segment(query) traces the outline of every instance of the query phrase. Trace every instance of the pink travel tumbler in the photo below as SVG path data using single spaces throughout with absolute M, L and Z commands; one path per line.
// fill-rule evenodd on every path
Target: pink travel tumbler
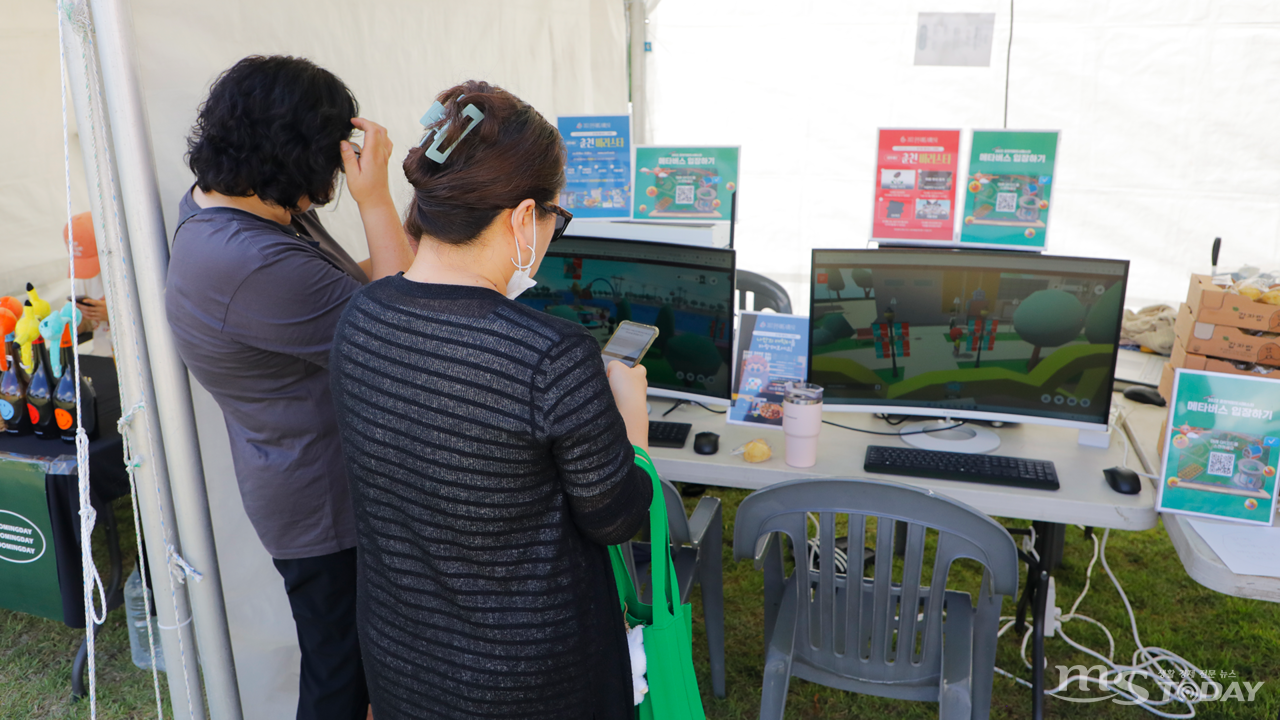
M 790 382 L 785 385 L 783 408 L 783 426 L 785 437 L 785 462 L 792 467 L 805 468 L 812 467 L 816 463 L 819 437 L 822 424 L 823 388 L 815 384 Z

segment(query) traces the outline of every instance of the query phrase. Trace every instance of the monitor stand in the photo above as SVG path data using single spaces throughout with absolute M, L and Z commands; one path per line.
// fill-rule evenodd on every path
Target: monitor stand
M 978 425 L 967 424 L 947 430 L 937 430 L 937 428 L 954 426 L 958 422 L 950 419 L 943 419 L 909 423 L 902 426 L 899 437 L 904 442 L 920 449 L 977 454 L 988 453 L 997 449 L 1000 444 L 999 434 Z M 929 429 L 932 432 L 921 432 Z

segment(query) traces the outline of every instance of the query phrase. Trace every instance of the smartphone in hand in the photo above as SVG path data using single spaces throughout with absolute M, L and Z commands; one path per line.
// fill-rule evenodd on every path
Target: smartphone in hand
M 621 362 L 628 367 L 634 367 L 643 357 L 660 332 L 657 327 L 628 321 L 622 321 L 602 350 L 602 357 L 606 367 L 611 360 Z

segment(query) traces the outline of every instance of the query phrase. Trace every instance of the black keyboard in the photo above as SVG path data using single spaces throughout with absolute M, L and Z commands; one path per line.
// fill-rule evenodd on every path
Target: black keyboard
M 654 421 L 649 421 L 649 445 L 653 447 L 674 448 L 680 449 L 684 447 L 692 427 L 691 423 L 685 423 Z
M 868 446 L 863 469 L 868 472 L 938 479 L 963 481 L 1046 490 L 1059 490 L 1059 483 L 1053 462 L 1012 457 L 880 446 Z

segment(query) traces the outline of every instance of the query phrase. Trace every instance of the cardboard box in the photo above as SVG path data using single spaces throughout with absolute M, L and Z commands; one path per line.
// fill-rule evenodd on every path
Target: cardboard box
M 1275 380 L 1280 380 L 1280 367 L 1272 368 L 1265 368 L 1269 371 L 1265 374 L 1249 370 L 1243 370 L 1236 368 L 1232 361 L 1201 355 L 1187 353 L 1185 349 L 1179 345 L 1175 344 L 1168 364 L 1173 367 L 1241 375 L 1253 377 L 1262 377 Z
M 1174 368 L 1171 363 L 1166 363 L 1163 368 L 1160 382 L 1157 389 L 1160 396 L 1167 402 L 1171 402 L 1173 383 L 1175 372 Z
M 1169 361 L 1164 367 L 1158 389 L 1160 395 L 1168 401 L 1172 395 L 1172 386 L 1175 367 L 1270 379 L 1280 381 L 1280 366 L 1264 374 L 1236 368 L 1232 361 L 1207 356 L 1188 353 L 1179 343 L 1175 343 Z
M 1192 275 L 1186 305 L 1191 309 L 1193 318 L 1200 322 L 1233 327 L 1271 332 L 1280 332 L 1280 306 L 1252 301 L 1247 297 L 1226 291 L 1212 283 L 1209 275 Z
M 1238 328 L 1197 321 L 1188 305 L 1182 304 L 1174 329 L 1178 345 L 1189 355 L 1199 355 L 1276 366 L 1280 366 L 1280 338 L 1251 336 Z

